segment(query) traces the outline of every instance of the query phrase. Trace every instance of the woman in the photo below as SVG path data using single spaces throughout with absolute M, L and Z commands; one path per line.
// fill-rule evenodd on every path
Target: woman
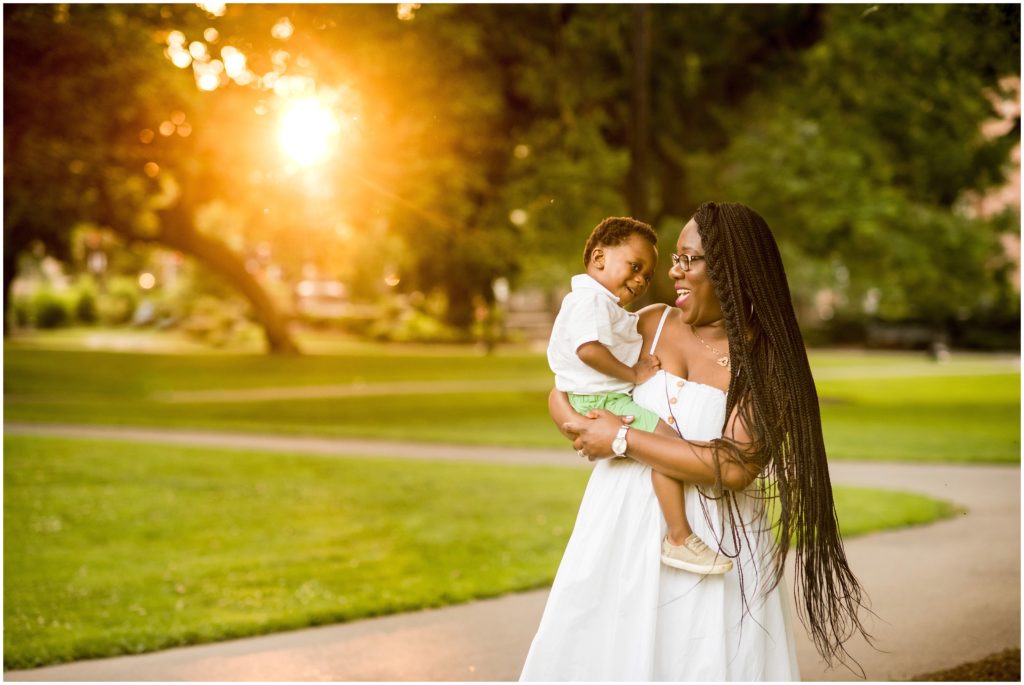
M 779 253 L 768 226 L 758 214 L 743 205 L 705 203 L 681 232 L 670 273 L 677 287 L 676 309 L 657 304 L 641 312 L 640 327 L 647 350 L 661 358 L 662 371 L 634 390 L 634 398 L 678 429 L 683 440 L 626 429 L 626 459 L 607 459 L 620 444 L 622 420 L 606 412 L 577 415 L 560 392 L 551 393 L 550 413 L 583 457 L 600 461 L 595 467 L 522 675 L 522 680 L 791 680 L 799 678 L 783 572 L 790 545 L 796 546 L 796 592 L 799 615 L 826 662 L 846 654 L 842 644 L 855 630 L 864 633 L 857 615 L 863 593 L 846 562 L 833 505 L 816 394 Z M 651 468 L 688 483 L 687 513 L 695 532 L 708 544 L 736 560 L 736 570 L 723 576 L 695 576 L 660 565 L 660 540 L 666 528 L 651 487 Z

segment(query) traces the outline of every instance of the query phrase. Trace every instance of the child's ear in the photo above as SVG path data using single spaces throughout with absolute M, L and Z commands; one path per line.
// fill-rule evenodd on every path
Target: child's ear
M 602 247 L 597 247 L 592 251 L 591 256 L 591 261 L 595 266 L 598 270 L 603 270 L 604 264 L 604 253 Z

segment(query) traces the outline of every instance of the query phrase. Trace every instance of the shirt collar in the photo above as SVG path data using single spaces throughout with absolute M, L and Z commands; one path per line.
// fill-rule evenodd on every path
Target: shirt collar
M 595 290 L 605 295 L 618 304 L 621 299 L 611 292 L 595 279 L 588 274 L 584 273 L 573 276 L 571 280 L 571 287 L 573 291 L 582 290 Z

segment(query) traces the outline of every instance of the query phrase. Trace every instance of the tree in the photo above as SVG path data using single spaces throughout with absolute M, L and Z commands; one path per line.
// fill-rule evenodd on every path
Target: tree
M 171 23 L 186 21 L 192 8 L 123 7 L 110 5 L 17 6 L 5 9 L 5 274 L 4 293 L 6 309 L 16 256 L 34 240 L 41 240 L 56 256 L 67 256 L 69 231 L 76 222 L 91 221 L 111 228 L 129 241 L 157 242 L 190 254 L 229 280 L 249 299 L 265 331 L 269 350 L 281 353 L 298 351 L 280 314 L 258 282 L 246 270 L 240 257 L 213 236 L 202 234 L 195 226 L 195 211 L 218 187 L 209 164 L 193 163 L 195 151 L 187 137 L 164 142 L 152 132 L 172 111 L 199 110 L 195 89 L 182 74 L 169 67 L 155 38 Z
M 669 237 L 707 196 L 693 177 L 704 177 L 701 165 L 727 148 L 737 129 L 729 114 L 760 88 L 765 74 L 790 69 L 802 51 L 821 38 L 821 6 L 557 6 L 536 11 L 522 29 L 504 8 L 494 8 L 504 27 L 493 47 L 515 78 L 506 80 L 505 99 L 518 114 L 516 136 L 533 153 L 521 161 L 514 160 L 505 202 L 513 206 L 536 208 L 520 231 L 531 253 L 542 265 L 543 275 L 533 277 L 549 284 L 574 261 L 587 233 L 604 215 L 628 213 L 644 216 Z M 666 279 L 657 279 L 650 297 L 664 300 L 671 291 Z
M 805 295 L 827 287 L 837 294 L 837 316 L 864 318 L 864 303 L 882 319 L 920 318 L 939 325 L 997 310 L 1012 312 L 1015 297 L 1007 277 L 1011 265 L 998 239 L 1001 232 L 1017 230 L 1019 217 L 974 218 L 959 205 L 966 191 L 983 190 L 1002 183 L 1011 148 L 1019 141 L 1019 123 L 1005 135 L 987 139 L 981 125 L 995 114 L 990 94 L 1001 90 L 1000 78 L 1019 73 L 1019 6 L 891 6 L 868 9 L 849 5 L 829 9 L 826 37 L 802 58 L 797 78 L 779 78 L 734 118 L 742 128 L 714 175 L 716 185 L 760 208 L 776 231 L 795 274 L 797 290 Z

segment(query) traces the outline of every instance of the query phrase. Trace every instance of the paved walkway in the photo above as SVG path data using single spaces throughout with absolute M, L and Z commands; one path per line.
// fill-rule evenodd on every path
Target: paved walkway
M 870 595 L 878 618 L 868 621 L 880 652 L 855 639 L 849 647 L 865 668 L 869 680 L 897 680 L 966 662 L 1020 643 L 1020 467 L 1013 466 L 922 465 L 838 462 L 830 466 L 834 483 L 916 491 L 964 505 L 967 513 L 938 524 L 865 536 L 847 543 L 848 559 Z M 6 680 L 81 681 L 270 680 L 499 681 L 516 679 L 542 611 L 547 591 L 542 590 L 444 608 L 141 655 L 82 662 L 3 674 Z M 4 432 L 60 435 L 301 452 L 324 455 L 405 456 L 413 458 L 500 461 L 504 463 L 586 465 L 565 451 L 522 450 L 156 430 L 7 423 Z M 805 680 L 851 680 L 849 671 L 825 671 L 802 630 L 797 627 L 798 655 Z

